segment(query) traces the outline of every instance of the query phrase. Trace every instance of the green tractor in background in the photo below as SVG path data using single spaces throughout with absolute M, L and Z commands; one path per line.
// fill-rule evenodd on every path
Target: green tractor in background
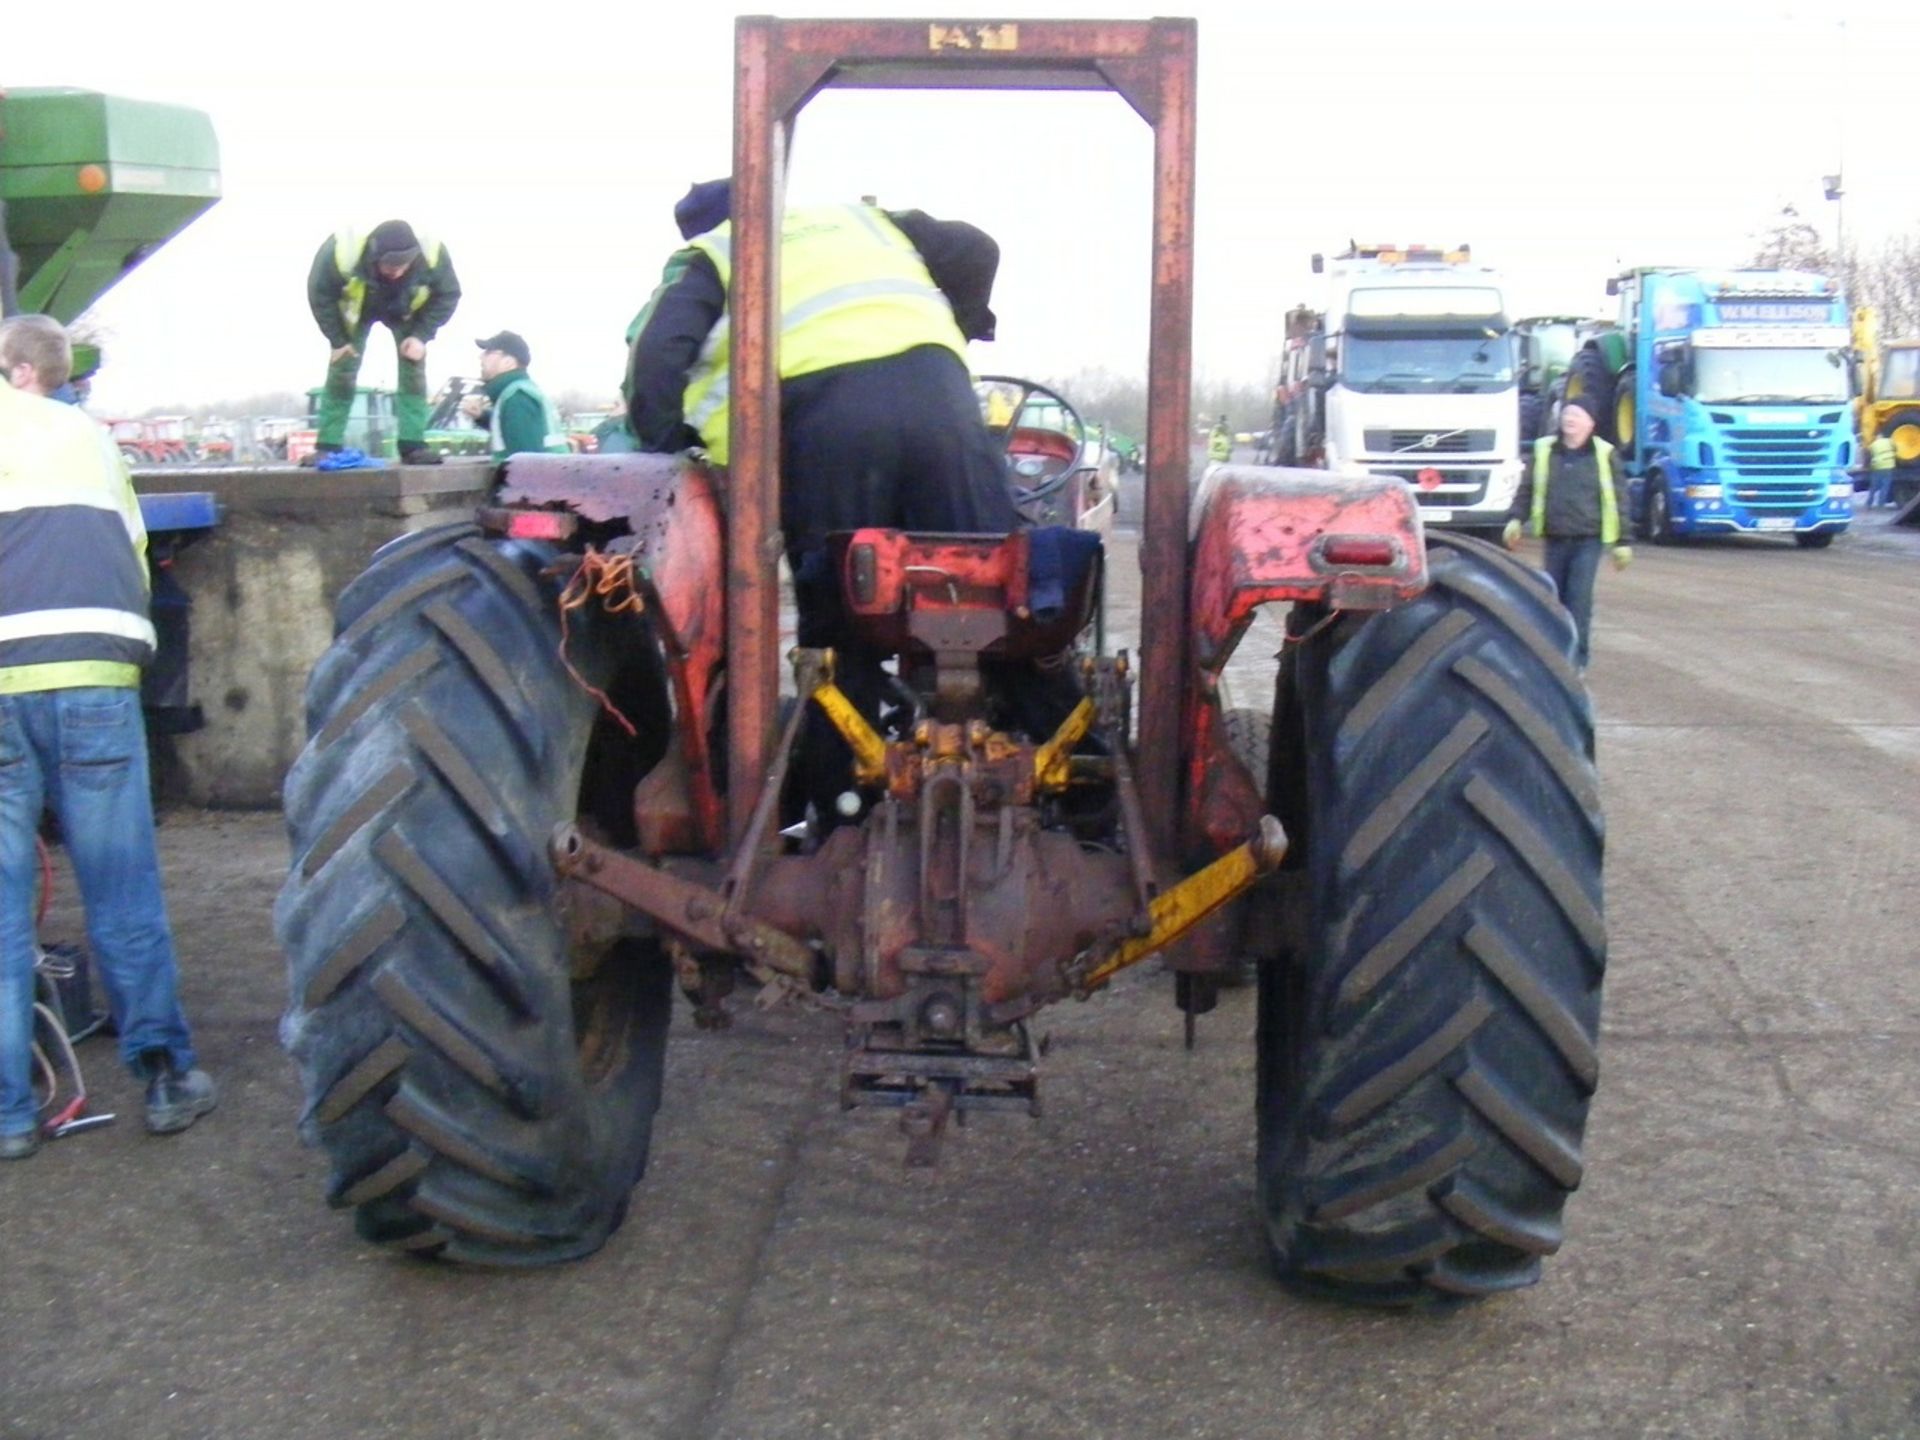
M 22 313 L 44 313 L 69 325 L 151 254 L 209 209 L 220 197 L 219 153 L 210 118 L 198 110 L 66 88 L 26 88 L 9 91 L 0 103 L 0 202 L 4 202 L 4 235 L 18 258 L 18 307 Z M 85 380 L 99 365 L 98 349 L 84 344 L 76 347 L 74 379 Z
M 1604 328 L 1603 323 L 1587 317 L 1545 316 L 1522 319 L 1511 326 L 1517 348 L 1516 369 L 1519 375 L 1519 437 L 1523 452 L 1540 436 L 1553 433 L 1557 423 L 1557 402 L 1566 375 L 1585 339 Z

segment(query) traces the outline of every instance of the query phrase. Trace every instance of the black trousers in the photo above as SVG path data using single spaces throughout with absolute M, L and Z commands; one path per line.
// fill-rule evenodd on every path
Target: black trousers
M 901 354 L 802 377 L 782 383 L 781 522 L 795 583 L 799 644 L 837 649 L 839 685 L 868 718 L 877 722 L 885 680 L 881 655 L 852 643 L 844 621 L 839 581 L 827 561 L 827 535 L 873 525 L 923 532 L 1007 534 L 1024 523 L 1009 498 L 1003 452 L 985 428 L 967 369 L 950 350 L 924 346 Z M 812 801 L 822 819 L 831 825 L 834 800 L 849 784 L 850 753 L 816 706 L 806 720 L 790 805 Z

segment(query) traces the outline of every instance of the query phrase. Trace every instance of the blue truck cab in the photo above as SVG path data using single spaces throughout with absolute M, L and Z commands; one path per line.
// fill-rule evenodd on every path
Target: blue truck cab
M 1848 308 L 1837 284 L 1824 276 L 1789 271 L 1637 269 L 1609 282 L 1609 294 L 1618 294 L 1625 365 L 1616 376 L 1614 425 L 1630 486 L 1632 514 L 1638 532 L 1658 541 L 1703 534 L 1754 532 L 1790 533 L 1803 547 L 1822 548 L 1849 525 L 1856 447 L 1850 401 Z

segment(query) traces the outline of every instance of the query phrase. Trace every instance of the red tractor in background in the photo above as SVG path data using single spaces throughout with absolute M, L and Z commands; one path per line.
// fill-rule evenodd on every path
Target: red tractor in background
M 1258 961 L 1258 1195 L 1277 1271 L 1295 1286 L 1375 1303 L 1442 1303 L 1528 1284 L 1558 1244 L 1593 1089 L 1605 938 L 1591 717 L 1565 614 L 1546 580 L 1486 544 L 1423 532 L 1411 493 L 1398 481 L 1225 465 L 1189 496 L 1195 27 L 1191 21 L 961 23 L 738 21 L 729 473 L 649 455 L 515 456 L 476 523 L 425 532 L 385 548 L 338 602 L 336 639 L 308 686 L 310 741 L 285 786 L 293 865 L 275 915 L 293 990 L 283 1034 L 305 1082 L 304 1132 L 330 1157 L 328 1196 L 377 1245 L 464 1261 L 519 1266 L 583 1257 L 607 1241 L 645 1168 L 676 981 L 709 1025 L 742 979 L 832 1012 L 846 1028 L 845 1103 L 900 1106 L 912 1160 L 928 1160 L 952 1111 L 1037 1108 L 1040 1062 L 1026 1022 L 1046 1004 L 1099 991 L 1122 968 L 1161 954 L 1190 1019 L 1245 956 Z M 1088 645 L 1101 583 L 1100 544 L 1048 526 L 1004 536 L 928 536 L 865 528 L 834 541 L 850 644 L 890 654 L 894 706 L 875 717 L 847 702 L 831 650 L 794 651 L 792 699 L 780 698 L 775 264 L 784 139 L 804 102 L 827 85 L 942 86 L 1116 89 L 1155 129 L 1153 296 L 1140 662 Z M 817 707 L 853 755 L 839 816 L 794 818 L 789 783 L 800 727 Z M 1289 606 L 1270 710 L 1222 712 L 1218 679 L 1257 608 Z M 1017 498 L 1074 461 L 1034 441 L 1009 470 Z M 1069 705 L 1029 703 L 1067 677 Z

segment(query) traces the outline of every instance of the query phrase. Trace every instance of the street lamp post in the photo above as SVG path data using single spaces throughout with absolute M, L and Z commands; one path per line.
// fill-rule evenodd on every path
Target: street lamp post
M 1844 273 L 1847 267 L 1844 243 L 1844 191 L 1841 174 L 1823 176 L 1824 198 L 1836 204 L 1836 267 Z

